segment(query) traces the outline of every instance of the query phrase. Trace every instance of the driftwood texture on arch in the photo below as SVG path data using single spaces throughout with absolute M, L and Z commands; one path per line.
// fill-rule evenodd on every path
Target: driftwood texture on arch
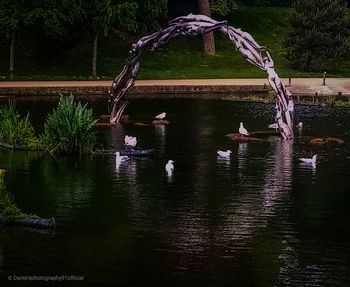
M 168 23 L 167 27 L 150 35 L 143 37 L 133 44 L 129 56 L 127 64 L 113 82 L 109 94 L 110 122 L 112 124 L 118 123 L 124 110 L 128 103 L 126 99 L 126 94 L 129 88 L 133 86 L 139 70 L 139 62 L 141 54 L 144 49 L 148 49 L 153 50 L 167 43 L 173 38 L 180 36 L 193 36 L 205 34 L 217 29 L 228 37 L 234 45 L 237 51 L 241 53 L 246 60 L 267 73 L 269 82 L 276 95 L 276 113 L 275 120 L 278 125 L 281 136 L 285 139 L 293 139 L 293 118 L 294 104 L 291 95 L 277 74 L 274 68 L 274 63 L 268 51 L 257 43 L 250 34 L 241 30 L 228 25 L 226 21 L 216 21 L 209 17 L 202 15 L 189 14 L 189 15 L 176 18 Z

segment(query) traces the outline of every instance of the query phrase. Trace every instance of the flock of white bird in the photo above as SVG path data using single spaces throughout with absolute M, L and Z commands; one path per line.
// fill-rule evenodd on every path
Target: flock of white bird
M 124 144 L 126 148 L 135 148 L 137 144 L 137 138 L 132 136 L 126 135 L 125 134 L 124 140 Z M 129 156 L 123 155 L 122 156 L 118 150 L 115 154 L 116 169 L 119 170 L 120 165 L 124 162 L 128 160 L 129 160 Z M 167 164 L 165 165 L 165 169 L 169 176 L 172 175 L 173 169 L 174 171 L 174 161 L 172 160 L 168 160 Z M 154 118 L 160 120 L 166 119 L 165 118 L 167 113 L 163 112 L 162 113 L 155 116 Z
M 317 154 L 316 154 L 311 157 L 313 158 L 299 158 L 299 161 L 304 164 L 308 165 L 312 165 L 312 167 L 316 168 Z M 217 150 L 217 154 L 220 159 L 224 159 L 229 160 L 232 153 L 232 151 L 230 150 L 223 151 L 221 150 Z M 249 134 L 248 130 L 245 128 L 243 122 L 240 122 L 239 133 L 242 136 L 248 136 Z M 277 130 L 278 128 L 278 124 L 276 123 L 268 125 L 268 128 L 275 129 Z M 296 125 L 299 130 L 303 128 L 303 124 L 304 123 L 300 122 Z
M 125 134 L 124 143 L 127 148 L 135 148 L 137 144 L 137 139 L 138 138 L 126 135 Z M 118 150 L 115 154 L 116 158 L 115 157 L 116 164 L 117 170 L 121 163 L 126 161 L 130 158 L 127 156 L 122 156 Z M 299 158 L 300 161 L 305 164 L 311 165 L 314 167 L 316 166 L 317 154 L 312 156 L 312 158 Z M 229 149 L 225 151 L 221 150 L 217 150 L 217 156 L 221 159 L 229 160 L 232 153 Z M 165 166 L 165 169 L 168 175 L 171 176 L 174 170 L 174 161 L 169 159 Z M 250 134 L 244 126 L 243 122 L 240 122 L 239 130 L 238 130 L 241 137 L 248 136 Z M 156 119 L 162 120 L 166 118 L 166 113 L 162 112 L 154 117 Z M 268 126 L 269 128 L 278 129 L 278 125 L 279 124 L 275 123 Z M 300 130 L 303 126 L 303 123 L 299 122 L 297 126 Z

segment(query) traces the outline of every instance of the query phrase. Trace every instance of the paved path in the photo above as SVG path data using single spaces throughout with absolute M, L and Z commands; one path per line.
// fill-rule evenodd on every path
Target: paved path
M 289 86 L 289 79 L 282 79 L 292 93 L 298 95 L 314 95 L 316 92 L 321 95 L 335 95 L 340 92 L 344 95 L 350 95 L 350 78 L 327 78 L 325 87 L 322 84 L 324 79 L 320 78 L 292 78 Z M 254 86 L 262 86 L 269 83 L 265 77 L 260 79 L 199 79 L 177 80 L 137 80 L 135 84 L 136 87 L 162 87 L 191 86 Z M 109 88 L 112 82 L 111 80 L 109 81 L 24 81 L 0 82 L 0 90 L 3 88 L 34 88 L 57 87 L 61 88 L 68 87 L 104 87 Z

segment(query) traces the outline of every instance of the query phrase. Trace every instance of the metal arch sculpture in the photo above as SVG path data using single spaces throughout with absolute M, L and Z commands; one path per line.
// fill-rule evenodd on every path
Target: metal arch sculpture
M 126 100 L 126 93 L 134 84 L 139 68 L 139 61 L 143 49 L 149 49 L 153 50 L 167 43 L 173 38 L 180 36 L 193 36 L 205 34 L 216 29 L 228 36 L 234 45 L 237 51 L 239 51 L 247 61 L 259 68 L 267 72 L 269 82 L 276 95 L 276 113 L 275 120 L 278 125 L 281 136 L 285 139 L 293 139 L 293 118 L 294 104 L 291 95 L 277 74 L 274 68 L 274 62 L 265 47 L 259 45 L 250 34 L 241 30 L 228 25 L 226 21 L 216 21 L 204 15 L 199 15 L 189 14 L 189 15 L 176 18 L 168 23 L 167 27 L 150 35 L 143 37 L 133 44 L 129 56 L 127 64 L 113 82 L 109 94 L 110 124 L 118 123 L 124 110 L 128 103 Z

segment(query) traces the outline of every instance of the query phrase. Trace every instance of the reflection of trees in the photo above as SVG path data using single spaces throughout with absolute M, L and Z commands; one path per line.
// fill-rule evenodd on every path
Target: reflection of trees
M 245 167 L 247 153 L 247 149 L 248 143 L 239 143 L 238 146 L 237 156 L 238 162 L 238 167 L 240 171 L 239 170 L 240 175 L 242 174 L 241 172 Z
M 3 251 L 1 247 L 0 250 L 0 270 L 3 270 L 5 262 L 4 261 Z
M 253 170 L 253 166 L 260 169 L 260 173 L 239 177 L 228 168 L 225 176 L 231 184 L 225 186 L 223 183 L 218 183 L 222 188 L 215 191 L 228 195 L 223 205 L 216 205 L 217 210 L 210 210 L 213 199 L 209 198 L 204 199 L 205 192 L 201 190 L 194 195 L 192 206 L 180 214 L 176 221 L 175 230 L 173 225 L 164 226 L 164 235 L 179 251 L 184 256 L 189 253 L 199 253 L 205 250 L 210 253 L 210 246 L 215 246 L 216 253 L 224 252 L 227 256 L 236 251 L 242 250 L 252 244 L 260 229 L 268 227 L 270 219 L 276 216 L 276 210 L 283 204 L 291 189 L 292 169 L 292 142 L 277 139 L 274 143 L 274 151 L 258 163 L 266 163 L 264 186 L 259 185 L 258 176 L 264 171 L 253 162 L 242 162 L 249 159 L 245 158 L 248 146 L 242 146 L 238 150 L 239 156 L 238 163 L 243 175 Z M 196 186 L 206 189 L 201 182 L 206 182 L 205 177 L 213 170 L 210 166 L 202 164 L 200 169 L 196 169 L 195 174 Z M 232 176 L 238 181 L 235 185 Z M 285 265 L 291 264 L 291 259 Z M 265 261 L 261 257 L 258 261 Z M 228 187 L 231 191 L 225 191 Z M 221 193 L 218 197 L 224 197 Z M 244 190 L 240 191 L 243 185 Z M 225 245 L 228 249 L 225 252 Z
M 101 144 L 103 148 L 111 149 L 112 148 L 118 148 L 123 147 L 124 143 L 124 138 L 125 134 L 123 125 L 119 124 L 118 124 L 111 126 L 100 127 L 99 126 L 97 136 L 98 134 L 98 140 L 100 144 Z
M 76 209 L 90 204 L 92 193 L 94 189 L 94 171 L 92 159 L 74 158 L 49 158 L 42 163 L 42 169 L 41 167 L 43 185 L 46 192 L 50 194 L 57 212 L 58 212 L 62 215 L 68 216 L 76 212 Z

